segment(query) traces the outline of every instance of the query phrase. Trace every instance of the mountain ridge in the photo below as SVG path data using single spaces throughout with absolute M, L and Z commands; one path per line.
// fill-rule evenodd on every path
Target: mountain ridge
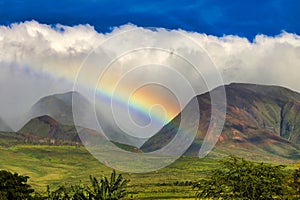
M 260 152 L 276 155 L 290 159 L 300 159 L 300 94 L 284 87 L 241 83 L 233 83 L 225 86 L 227 101 L 226 119 L 222 133 L 218 139 L 216 148 L 226 149 L 230 153 L 236 153 L 234 149 L 242 149 L 246 152 L 252 152 L 256 155 Z M 32 117 L 18 132 L 21 134 L 30 134 L 39 137 L 52 138 L 60 140 L 67 140 L 73 142 L 80 142 L 73 120 L 72 103 L 73 91 L 41 98 L 32 108 L 30 112 Z M 199 129 L 194 141 L 184 155 L 196 156 L 202 144 L 207 131 L 211 115 L 211 105 L 209 92 L 208 92 L 195 97 L 199 103 L 200 113 Z M 174 137 L 180 123 L 180 113 L 176 117 L 163 127 L 159 132 L 142 144 L 140 149 L 144 152 L 150 152 L 159 149 L 169 143 Z M 126 135 L 118 134 L 111 130 L 111 134 L 116 134 L 114 142 L 120 144 L 127 144 L 126 141 L 131 140 Z M 90 112 L 89 104 L 85 102 L 81 112 Z M 80 94 L 76 93 L 77 97 L 81 103 L 82 98 Z M 219 87 L 210 92 L 219 91 Z M 91 128 L 87 133 L 93 132 Z
M 217 147 L 223 145 L 240 147 L 245 149 L 257 147 L 261 150 L 270 153 L 274 153 L 286 157 L 292 157 L 299 160 L 300 128 L 300 94 L 284 87 L 241 83 L 233 83 L 224 86 L 226 92 L 227 102 L 227 108 L 225 122 L 222 132 L 218 140 Z M 191 147 L 186 151 L 186 155 L 197 155 L 207 131 L 211 115 L 211 105 L 209 92 L 196 96 L 198 101 L 201 114 L 199 125 L 198 133 Z M 176 133 L 176 129 L 180 122 L 180 114 L 168 124 L 161 129 L 162 130 L 148 140 L 141 148 L 145 152 L 149 152 L 157 150 L 171 141 L 174 137 Z M 210 92 L 217 92 L 220 88 L 216 88 Z M 284 148 L 291 150 L 287 153 Z

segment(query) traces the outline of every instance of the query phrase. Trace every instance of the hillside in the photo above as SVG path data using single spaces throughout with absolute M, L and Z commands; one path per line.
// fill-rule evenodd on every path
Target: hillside
M 43 138 L 49 138 L 59 140 L 63 140 L 75 142 L 80 142 L 80 139 L 77 133 L 77 131 L 75 127 L 70 125 L 64 125 L 52 118 L 46 115 L 40 117 L 38 117 L 31 120 L 20 130 L 18 132 L 37 136 Z
M 101 113 L 99 110 L 95 110 L 94 105 L 88 100 L 80 94 L 76 92 L 66 92 L 68 93 L 56 94 L 48 96 L 42 98 L 32 106 L 27 117 L 27 122 L 25 126 L 29 123 L 34 123 L 29 120 L 39 121 L 35 118 L 38 118 L 42 116 L 46 116 L 50 117 L 59 123 L 63 125 L 74 126 L 73 110 L 76 114 L 76 126 L 88 128 L 94 130 L 99 130 L 98 123 L 94 121 L 95 119 L 94 114 L 97 113 L 98 120 L 103 124 L 102 128 L 105 132 L 107 137 L 112 141 L 114 141 L 118 143 L 127 144 L 131 146 L 139 146 L 144 143 L 145 140 L 134 137 L 125 133 L 120 129 L 111 125 L 107 120 L 105 116 L 105 113 Z M 73 100 L 76 105 L 81 105 L 76 107 L 75 112 L 72 106 Z M 32 131 L 34 128 L 34 126 L 30 125 Z
M 75 97 L 79 99 L 79 97 L 82 101 L 81 103 L 84 108 L 88 104 L 89 104 L 80 94 L 73 92 L 68 92 L 66 93 L 58 94 L 47 96 L 42 98 L 37 102 L 33 105 L 29 112 L 30 119 L 46 115 L 51 117 L 57 121 L 63 124 L 72 125 L 74 124 L 73 120 L 72 107 L 72 96 L 75 95 Z
M 260 154 L 272 154 L 291 159 L 300 159 L 300 150 L 299 146 L 300 142 L 300 94 L 285 88 L 276 86 L 268 86 L 249 84 L 235 84 L 225 85 L 227 100 L 227 108 L 225 124 L 221 135 L 218 141 L 217 148 L 223 148 L 230 153 L 238 153 L 240 150 L 252 153 L 254 157 Z M 209 92 L 196 97 L 198 101 L 201 112 L 201 118 L 199 122 L 199 130 L 195 140 L 186 153 L 188 155 L 197 155 L 200 148 L 208 127 L 211 113 L 210 108 L 211 106 Z M 155 135 L 146 142 L 141 148 L 144 152 L 148 152 L 156 150 L 171 141 L 175 134 L 180 120 L 180 114 Z M 217 87 L 213 92 L 218 90 Z

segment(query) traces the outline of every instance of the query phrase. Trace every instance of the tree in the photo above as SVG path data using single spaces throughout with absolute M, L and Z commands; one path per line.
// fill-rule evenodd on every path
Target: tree
M 292 188 L 294 196 L 294 198 L 299 199 L 300 197 L 300 161 L 298 161 L 298 165 L 297 166 L 294 170 L 288 183 L 291 188 Z
M 99 181 L 94 177 L 91 176 L 90 178 L 92 185 L 88 190 L 88 192 L 89 196 L 96 200 L 116 200 L 124 198 L 127 194 L 126 189 L 127 184 L 129 180 L 123 178 L 121 174 L 120 173 L 117 177 L 115 170 L 114 169 L 111 175 L 110 180 L 106 177 L 104 177 Z
M 221 161 L 221 168 L 216 169 L 212 171 L 212 174 L 205 179 L 203 179 L 194 185 L 194 189 L 198 190 L 196 194 L 197 198 L 227 199 L 246 199 L 250 200 L 267 199 L 272 199 L 280 197 L 284 194 L 285 188 L 285 174 L 283 170 L 284 166 L 280 165 L 274 166 L 268 164 L 251 162 L 234 156 L 229 156 Z
M 114 200 L 123 199 L 127 194 L 126 189 L 127 183 L 128 185 L 129 180 L 123 178 L 122 174 L 117 175 L 114 169 L 111 175 L 109 180 L 107 177 L 103 177 L 99 180 L 92 176 L 90 176 L 91 186 L 78 185 L 74 185 L 68 188 L 64 186 L 59 187 L 56 191 L 51 192 L 48 186 L 48 195 L 47 199 L 50 200 Z
M 27 180 L 30 178 L 27 176 L 18 175 L 17 173 L 12 173 L 1 169 L 0 174 L 0 200 L 10 200 L 12 199 L 17 200 L 21 200 L 34 199 L 31 195 L 34 191 L 28 183 L 27 185 Z

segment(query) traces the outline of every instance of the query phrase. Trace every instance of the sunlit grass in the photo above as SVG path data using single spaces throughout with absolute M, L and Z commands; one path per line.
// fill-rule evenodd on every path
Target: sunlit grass
M 35 190 L 41 193 L 45 193 L 47 184 L 51 189 L 55 189 L 60 185 L 88 184 L 90 174 L 96 177 L 109 176 L 112 169 L 104 165 L 94 158 L 84 147 L 66 146 L 29 145 L 16 145 L 6 148 L 0 146 L 0 158 L 1 156 L 0 168 L 26 175 L 30 176 L 29 183 L 33 186 Z M 220 152 L 213 152 L 210 156 L 203 159 L 192 157 L 182 157 L 174 163 L 167 167 L 153 172 L 136 174 L 134 173 L 123 173 L 125 178 L 130 179 L 128 191 L 137 199 L 183 199 L 194 198 L 195 192 L 190 185 L 184 185 L 185 182 L 195 182 L 205 175 L 211 170 L 217 167 L 219 158 Z

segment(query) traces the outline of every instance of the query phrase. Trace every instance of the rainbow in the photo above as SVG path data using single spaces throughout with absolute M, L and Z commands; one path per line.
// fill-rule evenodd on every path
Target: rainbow
M 171 98 L 164 99 L 166 98 L 158 98 L 157 95 L 146 92 L 149 90 L 134 93 L 130 99 L 127 98 L 130 91 L 127 90 L 126 87 L 122 89 L 115 94 L 113 94 L 113 89 L 108 86 L 106 86 L 103 83 L 101 86 L 96 88 L 96 95 L 100 100 L 104 101 L 109 104 L 113 101 L 117 105 L 125 109 L 133 110 L 136 113 L 143 117 L 149 117 L 160 125 L 164 125 L 170 121 L 180 112 L 179 107 L 176 103 L 172 103 L 171 101 L 167 101 Z M 158 105 L 164 108 L 164 112 L 151 111 L 151 107 Z
M 160 124 L 165 124 L 169 122 L 180 112 L 180 108 L 177 101 L 175 103 L 169 100 L 171 99 L 164 96 L 149 93 L 147 90 L 143 92 L 138 92 L 132 96 L 129 100 L 128 97 L 129 87 L 124 86 L 121 90 L 114 94 L 110 83 L 103 83 L 95 89 L 95 85 L 90 84 L 87 76 L 87 79 L 77 84 L 82 86 L 88 90 L 95 90 L 95 95 L 99 100 L 104 101 L 109 105 L 112 101 L 122 108 L 132 110 L 137 113 L 141 116 L 148 117 Z M 64 69 L 60 67 L 53 68 L 48 66 L 53 66 L 53 62 L 47 63 L 47 62 L 42 64 L 47 67 L 43 67 L 43 68 L 27 64 L 23 65 L 20 69 L 26 71 L 32 71 L 35 76 L 48 77 L 61 80 L 69 84 L 73 84 L 76 76 L 77 68 L 75 67 L 77 64 L 73 65 L 74 70 Z M 165 112 L 158 112 L 155 110 L 151 112 L 151 108 L 156 105 L 161 105 Z

